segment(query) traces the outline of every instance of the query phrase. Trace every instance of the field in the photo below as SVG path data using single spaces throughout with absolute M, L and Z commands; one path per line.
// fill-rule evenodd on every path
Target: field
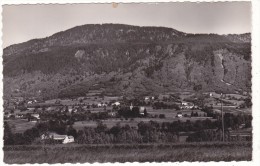
M 98 162 L 138 162 L 158 162 L 169 161 L 173 162 L 190 161 L 250 161 L 252 157 L 252 150 L 251 143 L 247 142 L 228 143 L 214 142 L 209 143 L 196 143 L 174 144 L 153 144 L 131 145 L 123 144 L 125 145 L 79 145 L 75 144 L 65 145 L 45 146 L 45 147 L 39 145 L 35 146 L 8 146 L 4 147 L 4 162 L 10 164 L 17 163 L 15 164 L 34 163 L 80 163 L 91 162 L 89 163 Z
M 141 122 L 141 121 L 145 122 L 154 121 L 159 123 L 168 122 L 178 121 L 179 120 L 183 122 L 189 120 L 192 122 L 196 121 L 197 120 L 203 120 L 208 119 L 215 120 L 210 117 L 204 117 L 204 112 L 203 112 L 199 110 L 179 110 L 179 111 L 172 109 L 152 109 L 152 107 L 146 107 L 148 114 L 153 115 L 157 115 L 164 114 L 165 116 L 165 118 L 135 118 L 131 119 L 131 118 L 126 119 L 122 118 L 113 118 L 106 120 L 102 120 L 103 124 L 107 125 L 108 128 L 110 128 L 114 126 L 118 123 L 120 123 L 122 126 L 127 125 L 131 126 L 132 127 L 137 127 L 137 124 Z M 95 127 L 97 126 L 97 122 L 95 121 L 79 121 L 74 123 L 73 127 L 78 130 L 82 129 L 85 127 Z M 201 117 L 188 117 L 177 118 L 176 116 L 178 112 L 181 112 L 183 115 L 186 114 L 189 116 L 191 116 L 190 115 L 192 111 L 195 112 L 197 112 Z M 97 109 L 96 112 L 99 112 Z M 94 112 L 96 111 L 91 111 Z
M 148 114 L 153 115 L 157 115 L 164 114 L 166 118 L 133 118 L 135 119 L 128 118 L 127 120 L 123 118 L 124 119 L 118 118 L 113 118 L 106 120 L 102 120 L 103 123 L 107 125 L 107 127 L 111 128 L 112 127 L 119 123 L 123 126 L 127 124 L 133 127 L 137 127 L 137 124 L 141 122 L 142 121 L 144 122 L 155 121 L 159 123 L 166 122 L 171 122 L 180 120 L 181 121 L 186 122 L 184 121 L 189 120 L 192 122 L 198 120 L 204 120 L 208 118 L 209 119 L 214 120 L 210 117 L 204 117 L 204 112 L 203 112 L 199 110 L 182 110 L 178 111 L 173 109 L 152 109 L 152 107 L 147 107 L 147 110 Z M 22 133 L 26 130 L 32 128 L 35 124 L 35 122 L 30 122 L 29 123 L 27 119 L 16 119 L 12 120 L 6 120 L 10 126 L 12 130 L 13 133 Z M 78 121 L 74 123 L 73 127 L 78 130 L 82 129 L 85 127 L 94 127 L 98 126 L 96 121 L 90 121 L 92 120 L 88 121 Z M 188 117 L 176 118 L 177 112 L 181 112 L 184 116 L 184 114 L 190 115 L 192 111 L 197 113 L 201 116 L 199 117 Z M 93 108 L 91 112 L 94 113 L 100 112 L 104 112 L 104 108 Z
M 252 110 L 249 108 L 238 109 L 232 106 L 224 106 L 223 109 L 224 113 L 231 113 L 235 115 L 240 114 L 250 114 L 248 115 L 252 114 Z M 221 106 L 213 106 L 213 108 L 214 110 L 219 112 L 220 114 L 221 110 Z
M 23 133 L 25 130 L 30 129 L 35 126 L 36 123 L 34 122 L 28 122 L 28 120 L 26 119 L 17 119 L 13 120 L 6 120 L 9 125 L 10 126 L 13 133 Z
M 154 121 L 159 123 L 166 122 L 171 122 L 180 120 L 180 121 L 184 122 L 187 120 L 191 120 L 189 121 L 193 122 L 197 120 L 204 120 L 207 118 L 213 120 L 215 120 L 210 117 L 191 117 L 193 118 L 187 117 L 184 117 L 180 118 L 162 118 L 164 119 L 158 118 L 140 118 L 128 119 L 128 120 L 116 118 L 115 119 L 101 120 L 108 128 L 110 128 L 114 126 L 118 123 L 120 123 L 121 126 L 128 125 L 132 127 L 137 127 L 138 123 L 142 122 L 140 121 L 145 122 Z M 85 127 L 95 127 L 97 126 L 97 122 L 95 121 L 78 121 L 73 124 L 73 127 L 78 130 L 82 129 Z

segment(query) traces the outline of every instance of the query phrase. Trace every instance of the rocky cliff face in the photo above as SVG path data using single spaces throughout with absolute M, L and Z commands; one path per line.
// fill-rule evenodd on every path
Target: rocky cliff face
M 156 27 L 141 27 L 122 25 L 104 24 L 106 25 L 85 25 L 68 30 L 43 39 L 39 39 L 11 46 L 4 49 L 4 96 L 19 95 L 37 96 L 46 98 L 65 97 L 80 95 L 84 95 L 91 89 L 102 89 L 104 94 L 138 95 L 155 94 L 172 91 L 191 90 L 195 90 L 212 91 L 216 90 L 231 91 L 249 91 L 251 86 L 251 53 L 250 34 L 219 36 L 221 35 L 188 34 L 168 28 Z

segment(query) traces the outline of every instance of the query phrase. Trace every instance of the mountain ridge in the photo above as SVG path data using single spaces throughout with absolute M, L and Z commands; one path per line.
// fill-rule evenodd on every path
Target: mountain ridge
M 188 90 L 197 90 L 210 91 L 221 90 L 233 92 L 238 91 L 250 91 L 251 85 L 251 34 L 249 33 L 239 35 L 195 34 L 190 34 L 178 31 L 171 28 L 157 27 L 142 27 L 119 24 L 88 25 L 79 26 L 63 31 L 42 39 L 36 39 L 26 42 L 5 48 L 3 57 L 4 75 L 4 94 L 8 96 L 13 95 L 38 96 L 45 98 L 68 97 L 86 94 L 94 85 L 98 85 L 96 89 L 101 88 L 103 94 L 112 93 L 123 95 L 142 95 L 155 93 L 157 94 L 169 91 Z
M 86 24 L 73 27 L 63 31 L 57 32 L 49 36 L 48 36 L 41 38 L 32 39 L 27 41 L 15 44 L 13 44 L 4 48 L 4 50 L 7 50 L 20 45 L 25 45 L 33 42 L 37 42 L 43 40 L 53 37 L 62 33 L 65 33 L 72 30 L 80 28 L 87 28 L 87 26 L 92 26 L 99 25 L 97 26 L 107 25 L 114 26 L 112 25 L 127 26 L 137 28 L 158 28 L 170 30 L 180 33 L 182 33 L 182 35 L 211 35 L 228 36 L 226 37 L 233 36 L 251 36 L 251 34 L 250 32 L 238 34 L 222 34 L 222 35 L 214 33 L 187 33 L 179 31 L 173 28 L 168 27 L 156 26 L 138 26 L 134 25 L 120 24 L 109 24 L 105 23 L 107 24 Z M 9 53 L 4 53 L 4 55 L 8 54 Z M 248 40 L 247 42 L 249 42 Z

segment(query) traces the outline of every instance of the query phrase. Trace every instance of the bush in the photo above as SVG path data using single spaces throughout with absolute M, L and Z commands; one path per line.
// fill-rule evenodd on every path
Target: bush
M 160 114 L 159 117 L 160 118 L 162 119 L 165 118 L 165 114 Z

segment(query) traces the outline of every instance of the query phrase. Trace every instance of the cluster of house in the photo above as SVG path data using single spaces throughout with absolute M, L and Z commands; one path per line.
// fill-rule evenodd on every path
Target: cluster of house
M 109 105 L 106 103 L 100 102 L 102 103 L 98 103 L 97 106 L 100 107 L 107 107 Z M 111 106 L 120 106 L 120 102 L 117 101 L 112 103 L 111 102 Z
M 144 100 L 147 101 L 155 100 L 155 97 L 153 96 L 146 96 L 145 95 Z
M 50 139 L 56 142 L 56 143 L 60 143 L 65 144 L 76 142 L 75 141 L 73 136 L 63 135 L 62 135 L 52 132 L 44 134 L 41 135 L 41 140 L 48 140 Z
M 28 104 L 32 104 L 37 103 L 39 102 L 35 99 L 30 99 L 32 100 L 28 100 L 27 103 Z
M 186 102 L 182 101 L 180 107 L 182 109 L 198 109 L 198 106 L 194 105 L 194 103 L 188 102 Z

